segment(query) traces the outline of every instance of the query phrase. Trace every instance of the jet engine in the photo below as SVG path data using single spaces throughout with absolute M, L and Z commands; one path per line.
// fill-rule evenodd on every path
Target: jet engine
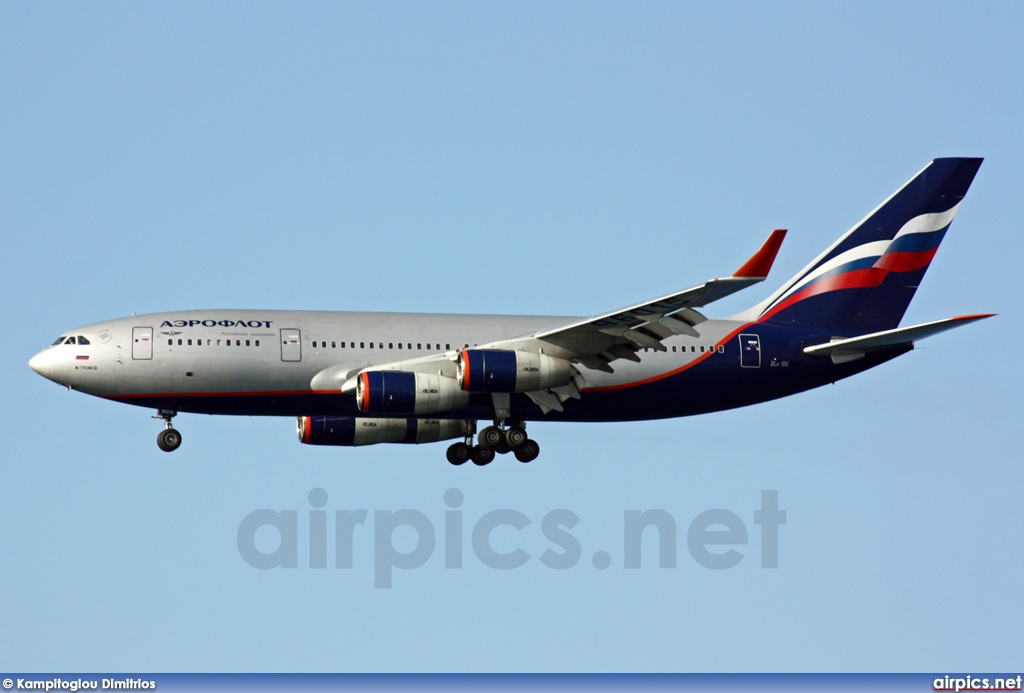
M 538 353 L 521 351 L 469 349 L 460 352 L 458 360 L 457 381 L 462 390 L 472 392 L 522 393 L 567 385 L 572 379 L 574 371 L 569 360 Z
M 473 430 L 472 421 L 437 419 L 399 419 L 354 417 L 313 417 L 305 416 L 297 418 L 297 431 L 300 442 L 312 445 L 341 446 L 361 446 L 382 443 L 402 443 L 413 444 L 428 443 L 462 437 Z
M 356 391 L 357 406 L 363 412 L 377 414 L 428 414 L 446 411 L 468 404 L 469 394 L 460 390 L 455 378 L 439 375 L 399 371 L 364 371 L 357 376 Z

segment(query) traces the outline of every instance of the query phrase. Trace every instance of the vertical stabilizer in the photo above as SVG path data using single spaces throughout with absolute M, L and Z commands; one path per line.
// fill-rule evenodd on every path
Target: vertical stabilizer
M 982 158 L 942 158 L 933 161 L 768 299 L 754 309 L 758 321 L 840 328 L 868 333 L 897 327 L 981 164 Z

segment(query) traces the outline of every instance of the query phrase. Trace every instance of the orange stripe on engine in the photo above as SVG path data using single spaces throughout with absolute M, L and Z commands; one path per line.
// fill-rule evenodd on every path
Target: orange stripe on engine
M 357 404 L 361 411 L 368 412 L 369 408 L 370 393 L 369 380 L 367 371 L 360 374 L 362 386 L 361 390 L 362 396 Z
M 468 352 L 469 351 L 465 350 L 461 352 L 461 358 L 463 367 L 462 370 L 462 377 L 460 384 L 461 389 L 465 391 L 469 391 L 470 373 L 470 366 Z

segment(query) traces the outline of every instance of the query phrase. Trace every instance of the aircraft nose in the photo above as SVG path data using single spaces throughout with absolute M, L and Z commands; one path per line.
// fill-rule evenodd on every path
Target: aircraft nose
M 51 379 L 52 365 L 52 360 L 45 350 L 37 354 L 31 359 L 28 364 L 32 370 L 46 378 Z

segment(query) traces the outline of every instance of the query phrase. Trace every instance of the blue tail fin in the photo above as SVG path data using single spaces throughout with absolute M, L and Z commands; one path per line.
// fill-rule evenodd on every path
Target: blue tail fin
M 760 321 L 839 328 L 869 333 L 897 327 L 982 162 L 982 158 L 943 158 L 934 160 L 919 173 L 756 309 Z

